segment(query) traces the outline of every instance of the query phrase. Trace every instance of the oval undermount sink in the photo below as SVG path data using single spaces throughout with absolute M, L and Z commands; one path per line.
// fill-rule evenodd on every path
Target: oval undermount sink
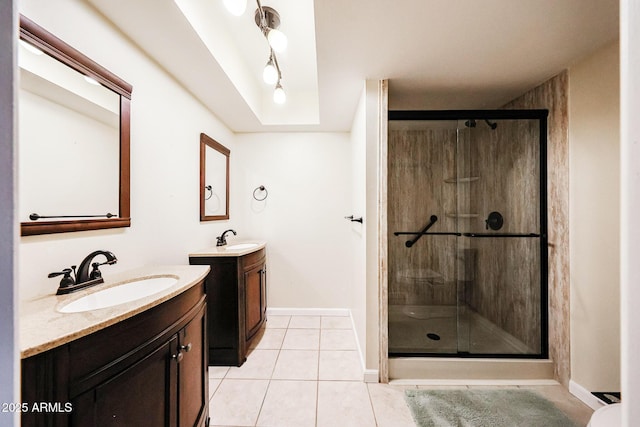
M 178 279 L 174 277 L 153 277 L 125 283 L 108 288 L 85 296 L 61 307 L 58 311 L 64 313 L 72 313 L 83 312 L 110 307 L 129 302 L 149 296 L 165 290 L 176 284 Z
M 237 251 L 241 250 L 250 249 L 258 246 L 258 243 L 241 243 L 237 244 L 231 245 L 226 246 L 226 250 L 233 250 Z

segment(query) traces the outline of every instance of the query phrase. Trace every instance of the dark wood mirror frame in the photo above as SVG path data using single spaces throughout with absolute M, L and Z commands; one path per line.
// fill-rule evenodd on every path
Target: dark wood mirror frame
M 229 219 L 229 176 L 230 150 L 210 137 L 201 132 L 200 137 L 200 221 L 223 220 Z M 205 208 L 205 189 L 206 167 L 206 147 L 210 147 L 226 157 L 226 200 L 225 213 L 222 215 L 206 215 Z
M 112 73 L 22 15 L 20 15 L 20 39 L 25 41 L 37 47 L 47 54 L 77 71 L 93 78 L 107 88 L 120 95 L 120 158 L 119 191 L 119 209 L 118 216 L 114 218 L 85 219 L 73 220 L 25 222 L 21 223 L 21 236 L 113 228 L 129 227 L 131 223 L 130 212 L 130 107 L 132 86 Z

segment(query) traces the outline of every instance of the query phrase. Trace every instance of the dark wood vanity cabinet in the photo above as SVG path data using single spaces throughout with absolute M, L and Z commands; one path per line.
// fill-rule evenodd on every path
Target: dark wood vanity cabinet
M 210 271 L 205 280 L 208 299 L 208 328 L 209 366 L 240 366 L 244 363 L 251 342 L 266 320 L 266 257 L 265 248 L 242 256 L 190 256 L 190 265 L 210 265 Z
M 31 406 L 40 402 L 58 404 L 58 408 L 40 413 L 31 410 L 22 414 L 22 426 L 76 426 L 80 427 L 127 426 L 208 426 L 208 385 L 206 331 L 206 299 L 203 282 L 156 307 L 102 330 L 57 348 L 23 360 L 22 365 L 22 401 Z

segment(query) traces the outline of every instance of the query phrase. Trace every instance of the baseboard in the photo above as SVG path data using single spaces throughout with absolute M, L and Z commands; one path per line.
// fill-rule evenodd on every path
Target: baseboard
M 320 316 L 350 316 L 350 309 L 330 308 L 279 308 L 267 307 L 267 315 L 297 315 Z
M 379 371 L 374 369 L 365 369 L 364 372 L 364 377 L 363 379 L 365 383 L 378 383 L 379 381 Z
M 593 409 L 596 410 L 606 405 L 591 393 L 591 392 L 582 386 L 570 379 L 569 386 L 569 392 L 579 399 L 584 403 Z
M 352 314 L 350 311 L 349 315 L 351 320 L 351 325 L 355 340 L 357 349 L 359 356 L 360 361 L 363 372 L 363 381 L 366 383 L 379 383 L 379 370 L 366 368 L 365 358 L 364 354 L 360 345 L 360 341 L 358 338 L 357 328 L 355 326 L 355 322 Z

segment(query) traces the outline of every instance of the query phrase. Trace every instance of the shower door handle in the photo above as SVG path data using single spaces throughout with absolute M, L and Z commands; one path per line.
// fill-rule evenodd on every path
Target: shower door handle
M 540 234 L 530 233 L 461 233 L 463 237 L 484 238 L 489 238 L 493 237 L 498 238 L 535 238 L 540 237 Z
M 428 234 L 427 231 L 437 222 L 438 218 L 436 215 L 431 215 L 429 223 L 419 232 L 394 232 L 394 235 L 410 234 L 415 236 L 414 238 L 405 242 L 405 246 L 410 249 L 423 235 Z
M 394 235 L 413 235 L 420 234 L 418 235 L 437 236 L 450 236 L 480 238 L 537 238 L 542 236 L 540 234 L 532 233 L 473 233 L 467 232 L 463 233 L 457 232 L 426 232 L 422 233 L 412 232 L 394 232 Z

